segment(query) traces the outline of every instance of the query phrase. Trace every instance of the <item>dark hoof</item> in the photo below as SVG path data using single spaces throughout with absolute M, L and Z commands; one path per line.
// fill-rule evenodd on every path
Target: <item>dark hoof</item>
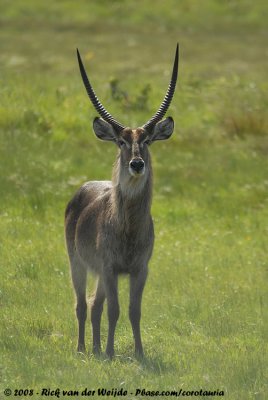
M 80 353 L 85 354 L 86 352 L 85 345 L 79 344 L 77 348 L 77 352 Z
M 138 353 L 136 350 L 135 355 L 135 357 L 136 359 L 141 361 L 142 360 L 145 358 L 143 351 L 141 352 L 139 351 Z
M 114 351 L 112 351 L 106 350 L 106 353 L 105 353 L 108 359 L 112 360 L 114 356 Z
M 101 347 L 97 347 L 93 346 L 92 353 L 96 356 L 100 356 L 101 354 Z

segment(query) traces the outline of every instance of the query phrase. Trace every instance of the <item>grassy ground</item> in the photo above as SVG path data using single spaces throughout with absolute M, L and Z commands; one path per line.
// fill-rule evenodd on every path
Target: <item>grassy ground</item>
M 34 389 L 35 393 L 43 388 L 74 390 L 105 388 L 126 388 L 129 394 L 139 388 L 150 390 L 224 390 L 226 399 L 265 399 L 267 395 L 267 267 L 268 120 L 267 115 L 267 26 L 268 8 L 266 2 L 206 0 L 202 2 L 187 0 L 150 1 L 79 1 L 43 2 L 2 0 L 0 8 L 1 37 L 0 67 L 0 161 L 1 165 L 0 184 L 1 342 L 1 399 L 5 388 Z M 143 302 L 142 329 L 146 358 L 142 363 L 134 359 L 131 332 L 127 316 L 128 282 L 124 278 L 120 284 L 121 314 L 116 334 L 116 356 L 113 362 L 75 354 L 77 336 L 73 297 L 63 235 L 63 216 L 65 205 L 76 188 L 87 179 L 109 179 L 116 150 L 111 144 L 97 141 L 92 132 L 91 122 L 95 114 L 86 97 L 79 74 L 75 54 L 76 46 L 80 49 L 97 93 L 109 110 L 125 125 L 137 126 L 145 122 L 159 105 L 167 86 L 177 40 L 181 47 L 180 82 L 169 113 L 175 118 L 176 128 L 172 140 L 152 146 L 154 173 L 154 194 L 153 211 L 156 233 L 156 242 Z M 119 100 L 111 98 L 110 81 L 118 83 Z M 108 332 L 105 317 L 102 326 L 103 342 Z M 90 342 L 89 323 L 86 342 Z

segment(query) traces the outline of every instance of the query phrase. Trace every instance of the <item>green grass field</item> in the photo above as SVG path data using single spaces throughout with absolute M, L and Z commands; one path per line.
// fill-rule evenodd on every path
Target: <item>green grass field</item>
M 2 1 L 0 6 L 0 90 L 1 94 L 0 111 L 0 232 L 1 380 L 0 399 L 4 398 L 3 389 L 12 388 L 12 397 L 39 399 L 42 388 L 68 390 L 124 388 L 132 399 L 137 388 L 149 390 L 223 390 L 226 399 L 268 399 L 267 237 L 268 231 L 268 133 L 267 30 L 268 8 L 266 1 L 169 0 L 121 1 Z M 120 122 L 134 127 L 143 124 L 158 108 L 168 84 L 177 41 L 181 50 L 179 83 L 169 113 L 175 120 L 175 132 L 169 141 L 155 143 L 151 148 L 154 172 L 154 195 L 152 211 L 155 223 L 156 241 L 143 301 L 142 332 L 146 358 L 142 362 L 134 359 L 132 335 L 128 315 L 128 281 L 125 277 L 120 283 L 121 314 L 116 333 L 115 360 L 76 355 L 77 330 L 73 294 L 63 234 L 63 218 L 65 206 L 76 189 L 87 179 L 109 179 L 116 152 L 114 144 L 97 141 L 92 131 L 92 121 L 96 114 L 88 100 L 80 78 L 75 51 L 79 47 L 95 90 L 106 107 Z M 15 396 L 15 389 L 34 389 L 34 396 L 25 395 Z M 101 325 L 103 345 L 107 335 L 106 311 Z M 86 336 L 91 351 L 91 329 L 88 321 Z M 117 83 L 117 100 L 112 97 L 111 83 Z M 89 280 L 89 292 L 94 286 L 94 280 Z

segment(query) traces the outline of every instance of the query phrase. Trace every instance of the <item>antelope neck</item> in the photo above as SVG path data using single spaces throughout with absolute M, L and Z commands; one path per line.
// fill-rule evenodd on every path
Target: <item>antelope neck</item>
M 152 178 L 150 173 L 144 178 L 146 182 L 137 182 L 136 184 L 142 184 L 142 187 L 138 189 L 134 187 L 129 183 L 128 187 L 122 187 L 120 182 L 119 182 L 113 186 L 113 194 L 114 214 L 119 224 L 120 228 L 124 229 L 127 233 L 134 230 L 137 231 L 142 228 L 150 217 L 150 213 L 152 198 Z M 135 177 L 130 180 L 134 181 Z M 143 177 L 139 178 L 143 180 Z

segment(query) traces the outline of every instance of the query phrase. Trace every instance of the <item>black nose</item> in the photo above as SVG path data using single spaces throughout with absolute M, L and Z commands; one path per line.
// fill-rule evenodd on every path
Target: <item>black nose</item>
M 130 161 L 130 166 L 134 171 L 138 173 L 142 171 L 144 167 L 144 161 L 141 159 L 134 159 Z

